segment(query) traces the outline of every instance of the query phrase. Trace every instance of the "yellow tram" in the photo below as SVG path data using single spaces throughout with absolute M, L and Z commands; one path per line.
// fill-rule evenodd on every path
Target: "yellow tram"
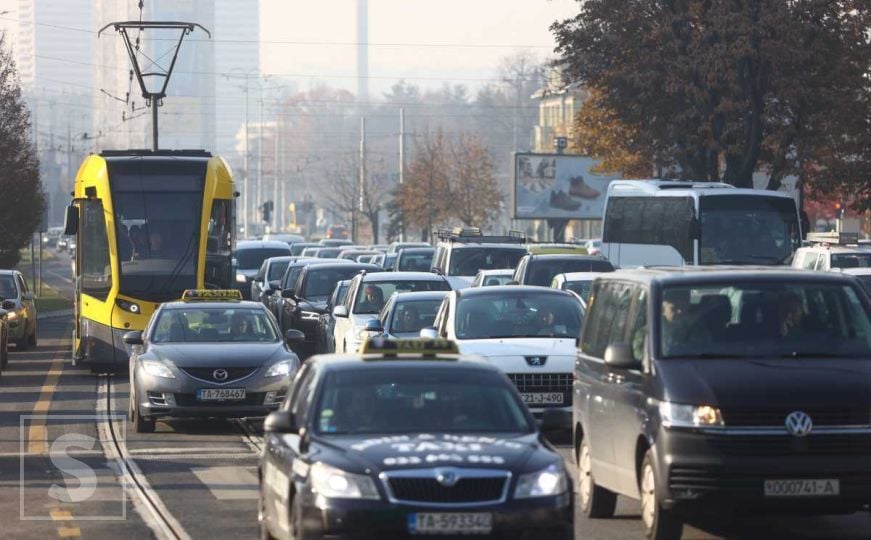
M 235 240 L 235 192 L 232 176 L 224 160 L 205 151 L 137 150 L 133 151 L 106 151 L 88 156 L 78 170 L 71 204 L 67 211 L 65 234 L 76 235 L 75 274 L 75 325 L 73 333 L 73 359 L 91 365 L 92 371 L 106 371 L 128 364 L 129 350 L 122 340 L 124 332 L 144 329 L 152 313 L 161 302 L 180 298 L 185 289 L 232 288 L 232 256 Z

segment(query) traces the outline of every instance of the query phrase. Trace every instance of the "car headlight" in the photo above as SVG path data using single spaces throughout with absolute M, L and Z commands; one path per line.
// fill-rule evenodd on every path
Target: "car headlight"
M 166 364 L 158 361 L 148 360 L 144 360 L 142 363 L 143 370 L 148 374 L 156 377 L 167 378 L 175 378 L 175 376 Z
M 319 320 L 320 316 L 319 312 L 307 311 L 304 310 L 300 312 L 300 316 L 302 320 L 316 321 Z
M 271 377 L 286 376 L 290 375 L 292 369 L 292 365 L 290 360 L 284 360 L 275 363 L 266 371 L 265 377 Z
M 245 283 L 247 280 L 246 276 L 245 275 L 241 273 L 237 273 L 235 278 L 237 282 L 241 283 Z
M 7 320 L 14 320 L 18 318 L 18 313 L 15 311 L 8 311 L 7 314 Z
M 332 498 L 359 499 L 370 499 L 379 500 L 380 496 L 373 480 L 367 476 L 350 473 L 317 461 L 310 469 L 312 489 L 321 496 Z
M 690 405 L 680 404 L 663 401 L 659 403 L 659 411 L 663 426 L 667 428 L 675 427 L 684 428 L 713 427 L 721 427 L 724 425 L 721 413 L 718 408 L 707 405 Z
M 514 495 L 515 499 L 554 496 L 562 494 L 566 492 L 568 488 L 568 484 L 565 472 L 561 466 L 557 464 L 552 464 L 544 469 L 536 472 L 525 474 L 519 477 Z

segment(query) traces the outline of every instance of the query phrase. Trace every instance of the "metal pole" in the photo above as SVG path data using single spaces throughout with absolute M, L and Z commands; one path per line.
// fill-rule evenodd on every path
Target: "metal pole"
M 153 144 L 152 146 L 155 153 L 158 149 L 158 97 L 151 97 L 152 118 Z
M 358 202 L 357 206 L 358 214 L 358 222 L 360 213 L 362 213 L 364 209 L 364 205 L 366 174 L 366 142 L 365 138 L 366 134 L 366 121 L 365 117 L 361 117 L 361 128 L 360 151 L 360 163 L 358 193 Z M 357 231 L 359 236 L 359 225 Z M 355 242 L 357 242 L 358 238 L 355 238 Z
M 274 205 L 273 214 L 273 221 L 276 223 L 275 230 L 281 230 L 282 226 L 276 204 L 279 205 L 279 188 L 278 165 L 278 153 L 279 147 L 278 138 L 279 134 L 278 129 L 278 114 L 276 113 L 275 119 L 273 125 L 273 140 L 274 144 L 273 163 L 272 169 L 273 173 L 273 201 Z
M 404 183 L 405 165 L 405 153 L 404 149 L 405 143 L 405 121 L 404 108 L 400 108 L 400 123 L 399 146 L 399 184 L 401 187 Z M 405 241 L 405 229 L 403 220 L 400 213 L 399 232 L 399 242 Z
M 244 176 L 243 181 L 243 224 L 245 236 L 249 237 L 249 222 L 248 218 L 249 196 L 249 158 L 248 160 L 249 149 L 249 74 L 245 73 L 245 85 L 244 89 L 245 97 L 245 124 L 244 135 L 245 139 L 243 161 Z
M 31 261 L 31 286 L 35 288 L 37 283 L 36 270 L 36 263 L 35 250 L 33 241 L 35 236 L 32 233 L 30 239 Z
M 258 150 L 257 184 L 256 189 L 256 201 L 257 209 L 261 207 L 263 203 L 262 174 L 263 166 L 263 81 L 260 81 L 259 119 Z

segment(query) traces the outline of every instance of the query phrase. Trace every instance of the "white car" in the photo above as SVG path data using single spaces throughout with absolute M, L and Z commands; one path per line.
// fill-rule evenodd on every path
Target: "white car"
M 348 292 L 342 304 L 333 309 L 334 320 L 335 353 L 356 353 L 363 340 L 370 335 L 381 332 L 367 330 L 367 323 L 374 321 L 372 328 L 380 328 L 379 316 L 388 298 L 395 292 L 442 291 L 450 291 L 450 285 L 444 277 L 436 274 L 423 272 L 381 272 L 377 273 L 362 273 L 354 277 L 351 281 Z
M 592 290 L 593 280 L 602 274 L 602 272 L 572 272 L 555 275 L 551 283 L 552 288 L 571 291 L 578 295 L 583 300 L 585 307 Z
M 570 426 L 573 376 L 577 342 L 583 317 L 583 308 L 577 296 L 570 292 L 536 286 L 492 286 L 456 290 L 448 293 L 437 314 L 434 327 L 421 330 L 421 337 L 429 338 L 441 337 L 456 341 L 462 354 L 474 354 L 482 356 L 502 370 L 517 387 L 523 400 L 538 418 L 546 408 L 560 408 L 565 411 L 566 428 Z
M 478 272 L 471 284 L 470 287 L 478 287 L 504 285 L 511 281 L 514 273 L 514 269 L 493 269 L 489 270 L 482 270 Z

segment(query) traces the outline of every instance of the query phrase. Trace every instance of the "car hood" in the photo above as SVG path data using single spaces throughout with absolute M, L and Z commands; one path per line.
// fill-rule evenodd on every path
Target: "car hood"
M 355 327 L 361 327 L 365 326 L 366 322 L 370 320 L 378 319 L 378 314 L 353 314 L 351 320 Z
M 760 359 L 756 360 L 726 359 L 688 360 L 661 360 L 656 363 L 656 368 L 664 386 L 664 398 L 672 402 L 696 405 L 706 404 L 726 409 L 830 408 L 871 406 L 871 360 L 851 358 L 839 359 Z
M 323 455 L 317 458 L 349 471 L 417 469 L 440 466 L 509 469 L 514 471 L 539 470 L 553 461 L 554 452 L 539 441 L 539 434 L 514 435 L 438 434 L 418 434 L 375 436 L 314 436 L 313 441 Z
M 457 341 L 459 347 L 462 354 L 475 354 L 490 358 L 507 356 L 530 355 L 552 356 L 557 355 L 576 356 L 576 340 L 567 338 L 559 338 L 543 337 L 541 338 L 505 338 L 470 340 L 461 340 Z
M 152 345 L 148 350 L 151 354 L 162 360 L 171 362 L 179 367 L 212 367 L 216 366 L 233 367 L 248 367 L 268 364 L 281 358 L 293 357 L 293 353 L 286 350 L 283 343 L 279 342 L 271 343 L 252 343 L 224 342 L 222 343 L 197 343 Z

